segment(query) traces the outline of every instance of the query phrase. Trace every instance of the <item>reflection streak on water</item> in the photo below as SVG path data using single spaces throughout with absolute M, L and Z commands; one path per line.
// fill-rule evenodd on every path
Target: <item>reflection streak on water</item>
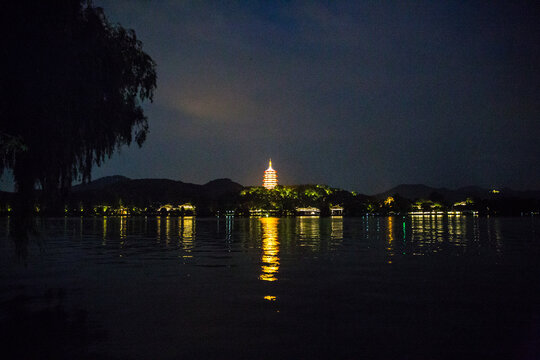
M 394 248 L 394 244 L 393 223 L 393 217 L 389 215 L 388 219 L 387 230 L 387 235 L 388 247 L 387 245 L 388 254 L 390 258 L 388 261 L 389 264 L 393 263 L 391 258 L 395 255 Z
M 331 218 L 331 232 L 332 248 L 336 248 L 337 247 L 342 243 L 343 235 L 343 217 L 341 216 L 336 216 Z
M 166 247 L 168 247 L 171 237 L 171 219 L 168 215 L 165 220 L 165 243 Z
M 102 245 L 104 246 L 106 245 L 107 233 L 107 216 L 104 216 L 103 219 L 102 237 Z
M 345 251 L 352 248 L 363 251 L 378 249 L 384 253 L 384 262 L 393 263 L 403 256 L 416 255 L 426 255 L 438 253 L 455 255 L 479 253 L 487 248 L 502 256 L 507 246 L 505 218 L 482 218 L 459 215 L 445 216 L 421 215 L 401 218 L 393 217 L 371 217 L 344 219 L 340 217 L 327 218 L 305 217 L 278 219 L 279 218 L 226 219 L 222 229 L 226 232 L 219 234 L 219 249 L 232 253 L 243 251 L 253 252 L 260 263 L 255 264 L 257 276 L 264 281 L 278 281 L 278 274 L 290 254 L 308 254 L 318 256 L 330 251 Z M 114 244 L 115 256 L 125 257 L 137 254 L 150 245 L 137 240 L 141 237 L 149 239 L 155 249 L 160 251 L 160 240 L 170 248 L 173 243 L 174 256 L 187 258 L 211 256 L 213 261 L 231 261 L 229 257 L 213 254 L 212 242 L 206 241 L 208 236 L 207 225 L 215 226 L 208 220 L 202 220 L 200 234 L 195 232 L 196 221 L 194 217 L 172 217 L 138 218 L 122 216 L 104 217 L 100 219 L 63 218 L 57 220 L 59 234 L 64 234 L 63 238 L 78 239 L 81 229 L 85 237 L 91 232 L 101 248 Z M 1 224 L 6 227 L 0 230 L 0 235 L 8 231 L 9 217 Z M 202 239 L 198 245 L 205 248 L 197 248 L 197 235 Z
M 262 237 L 262 233 L 261 228 L 262 230 L 260 219 L 255 217 L 251 217 L 249 220 L 249 236 L 246 237 L 245 242 L 245 246 L 248 248 L 258 248 L 258 242 Z
M 407 235 L 406 226 L 406 221 L 404 216 L 402 224 L 402 254 L 405 255 L 406 255 L 407 241 L 406 233 Z
M 234 220 L 234 216 L 227 216 L 226 219 L 226 227 L 225 240 L 227 251 L 230 252 L 232 251 L 231 245 L 233 241 Z
M 180 242 L 181 240 L 183 250 L 187 253 L 191 253 L 193 249 L 194 245 L 195 231 L 195 224 L 194 217 L 190 216 L 186 217 L 181 217 L 181 226 L 179 230 L 180 236 Z M 193 257 L 190 255 L 184 255 L 184 257 Z
M 125 216 L 121 216 L 120 221 L 120 239 L 122 240 L 126 239 L 127 235 L 127 217 Z M 123 241 L 122 242 L 123 244 Z
M 500 221 L 498 218 L 494 218 L 488 217 L 487 220 L 487 229 L 488 241 L 491 245 L 492 244 L 494 243 L 497 253 L 501 253 L 503 245 L 502 241 L 502 237 L 500 225 Z M 495 237 L 493 240 L 493 231 L 495 234 L 494 233 Z
M 120 244 L 120 252 L 119 257 L 124 257 L 125 254 L 124 249 L 126 247 L 127 227 L 127 217 L 125 216 L 121 216 L 120 219 L 120 226 L 119 230 L 120 240 L 119 246 Z
M 158 216 L 156 218 L 156 242 L 159 243 L 160 243 L 161 239 L 161 218 L 162 217 Z
M 468 250 L 472 250 L 479 246 L 480 230 L 477 217 L 472 217 L 461 215 L 413 215 L 411 218 L 411 240 L 414 255 L 422 255 L 444 251 L 452 251 L 461 254 Z M 490 238 L 490 227 L 488 223 L 487 229 L 488 233 L 488 238 Z
M 415 248 L 412 255 L 424 255 L 428 253 L 435 253 L 440 251 L 442 247 L 444 230 L 443 217 L 442 215 L 411 215 L 412 229 L 411 239 Z
M 226 219 L 226 235 L 228 239 L 232 234 L 233 229 L 234 231 L 234 217 L 232 216 L 227 216 Z
M 279 260 L 280 262 L 279 253 L 278 228 L 279 219 L 277 218 L 268 217 L 268 218 L 259 218 L 262 228 L 262 255 L 261 259 L 262 263 L 261 268 L 261 274 L 258 278 L 263 281 L 276 281 L 278 280 L 276 276 L 279 270 Z
M 299 240 L 300 246 L 305 246 L 310 248 L 315 251 L 320 250 L 320 221 L 319 217 L 299 216 L 297 219 Z
M 478 217 L 476 215 L 473 219 L 473 239 L 475 243 L 479 243 L 480 233 L 478 221 Z
M 467 230 L 466 217 L 459 215 L 452 215 L 448 217 L 448 238 L 449 242 L 456 246 L 460 247 L 464 247 L 466 244 L 466 238 Z

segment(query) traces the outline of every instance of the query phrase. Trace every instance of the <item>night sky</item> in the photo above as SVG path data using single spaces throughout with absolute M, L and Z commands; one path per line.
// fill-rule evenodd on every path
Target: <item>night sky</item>
M 368 194 L 380 192 L 402 183 L 420 183 L 453 188 L 470 185 L 540 190 L 540 15 L 533 3 L 517 5 L 491 2 L 432 1 L 404 3 L 400 1 L 380 3 L 376 1 L 325 3 L 305 2 L 241 2 L 212 4 L 206 2 L 101 0 L 94 3 L 104 8 L 110 21 L 135 30 L 145 50 L 157 63 L 158 87 L 153 104 L 145 106 L 151 132 L 142 148 L 132 145 L 94 171 L 93 178 L 118 174 L 134 178 L 167 178 L 197 183 L 227 177 L 244 185 L 259 185 L 270 157 L 282 184 L 320 183 Z

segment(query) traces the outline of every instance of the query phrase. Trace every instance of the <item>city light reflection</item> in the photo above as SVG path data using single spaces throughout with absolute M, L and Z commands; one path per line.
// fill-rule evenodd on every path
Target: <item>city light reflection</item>
M 500 254 L 502 252 L 503 248 L 502 236 L 500 223 L 500 219 L 488 217 L 486 226 L 487 228 L 487 238 L 489 243 L 494 245 L 496 252 Z
M 279 254 L 278 227 L 279 219 L 270 217 L 266 218 L 259 218 L 262 228 L 262 241 L 261 274 L 258 278 L 263 281 L 276 281 L 278 280 L 276 276 L 279 270 L 280 261 Z
M 194 217 L 188 216 L 181 218 L 181 225 L 179 230 L 180 236 L 180 240 L 183 249 L 186 253 L 191 253 L 194 247 L 195 225 Z M 183 257 L 192 257 L 192 254 L 187 254 Z
M 167 215 L 165 222 L 165 242 L 166 246 L 168 246 L 171 238 L 171 218 L 168 216 Z
M 234 229 L 234 217 L 232 216 L 227 216 L 225 220 L 226 222 L 225 231 L 226 235 L 226 239 L 227 243 L 230 243 L 232 240 L 232 233 Z
M 393 263 L 391 258 L 395 255 L 394 248 L 394 244 L 393 223 L 393 217 L 389 215 L 388 219 L 387 230 L 387 243 L 388 241 L 387 248 L 388 254 L 390 258 L 388 261 L 389 264 Z
M 102 239 L 102 245 L 106 245 L 107 231 L 107 216 L 104 216 L 103 219 Z
M 343 238 L 343 217 L 341 216 L 335 216 L 331 218 L 331 245 L 333 249 L 337 248 L 342 242 Z
M 119 257 L 124 257 L 124 253 L 126 244 L 127 230 L 127 217 L 125 216 L 121 216 L 119 226 L 120 226 L 119 231 L 120 240 L 119 245 Z
M 444 225 L 444 218 L 442 214 L 431 214 L 429 215 L 416 215 L 411 217 L 411 242 L 414 247 L 413 255 L 425 255 L 431 253 L 438 253 L 442 248 L 444 240 L 443 235 L 445 234 Z
M 125 216 L 121 216 L 120 219 L 120 239 L 122 240 L 126 239 L 127 235 L 127 217 Z
M 161 239 L 161 218 L 162 217 L 158 216 L 156 218 L 156 242 L 159 243 L 160 243 Z
M 299 238 L 299 242 L 300 246 L 305 246 L 311 248 L 316 251 L 320 249 L 320 217 L 304 216 L 297 216 L 297 230 Z
M 468 219 L 464 216 L 448 216 L 448 227 L 447 231 L 448 237 L 449 242 L 457 246 L 465 246 L 466 244 L 467 225 L 466 220 Z

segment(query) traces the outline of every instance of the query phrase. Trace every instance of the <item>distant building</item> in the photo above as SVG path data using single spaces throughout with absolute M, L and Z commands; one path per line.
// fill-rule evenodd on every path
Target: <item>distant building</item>
M 272 164 L 270 159 L 268 169 L 264 171 L 263 186 L 267 189 L 272 189 L 276 187 L 278 183 L 277 174 L 277 172 L 272 168 Z
M 189 203 L 185 203 L 185 204 L 175 206 L 170 204 L 163 205 L 158 208 L 158 213 L 163 214 L 185 215 L 190 216 L 194 216 L 196 213 L 196 207 Z
M 250 209 L 249 212 L 250 217 L 260 217 L 277 216 L 279 215 L 277 210 L 259 209 Z
M 331 206 L 330 208 L 330 212 L 331 216 L 342 216 L 344 208 L 340 206 Z
M 307 207 L 301 208 L 299 207 L 294 210 L 296 210 L 296 214 L 300 216 L 319 216 L 320 214 L 320 209 L 313 207 Z

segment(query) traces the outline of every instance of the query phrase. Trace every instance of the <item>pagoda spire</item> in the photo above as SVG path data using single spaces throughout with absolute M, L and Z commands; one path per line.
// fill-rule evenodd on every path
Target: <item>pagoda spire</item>
M 267 189 L 273 189 L 278 184 L 277 173 L 272 167 L 272 163 L 270 158 L 269 161 L 269 165 L 268 169 L 264 171 L 263 183 L 263 187 Z

